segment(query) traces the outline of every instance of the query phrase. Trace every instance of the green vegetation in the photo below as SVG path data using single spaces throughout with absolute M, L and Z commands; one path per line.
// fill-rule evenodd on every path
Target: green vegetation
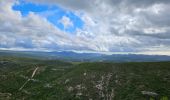
M 6 57 L 0 57 L 0 100 L 146 100 L 148 96 L 152 100 L 156 98 L 159 100 L 168 100 L 170 97 L 170 62 L 150 62 L 120 63 L 106 63 L 102 62 L 84 63 L 71 63 L 55 60 L 41 60 L 28 58 Z M 31 80 L 19 91 L 20 87 L 29 79 Z M 33 72 L 38 66 L 38 69 L 32 79 L 30 79 Z

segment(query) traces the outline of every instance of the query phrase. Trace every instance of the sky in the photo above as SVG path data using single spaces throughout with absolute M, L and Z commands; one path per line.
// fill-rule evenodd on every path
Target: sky
M 63 51 L 96 52 L 117 53 L 115 52 L 124 53 L 130 53 L 153 54 L 157 54 L 170 55 L 170 0 L 90 0 L 92 1 L 86 0 L 0 0 L 0 50 L 23 50 L 28 51 Z

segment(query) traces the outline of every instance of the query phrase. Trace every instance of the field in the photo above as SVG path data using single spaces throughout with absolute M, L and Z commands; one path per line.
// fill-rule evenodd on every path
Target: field
M 147 100 L 149 97 L 149 100 L 154 100 L 155 97 L 158 100 L 168 100 L 170 97 L 170 62 L 136 62 L 122 63 L 118 63 L 108 62 L 110 63 L 102 62 L 90 62 L 92 63 L 85 62 L 77 63 L 58 61 L 60 60 L 42 60 L 30 58 L 18 57 L 0 57 L 0 100 Z

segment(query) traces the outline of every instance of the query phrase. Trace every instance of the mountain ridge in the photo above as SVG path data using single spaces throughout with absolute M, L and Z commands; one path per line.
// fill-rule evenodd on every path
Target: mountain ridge
M 29 51 L 8 51 L 0 50 L 0 56 L 11 56 L 28 57 L 32 58 L 47 59 L 53 59 L 53 60 L 57 59 L 62 60 L 76 62 L 147 62 L 164 61 L 170 61 L 170 56 L 164 55 L 153 55 L 135 54 L 114 54 L 110 55 L 98 53 L 78 53 L 71 51 L 55 51 L 51 52 Z

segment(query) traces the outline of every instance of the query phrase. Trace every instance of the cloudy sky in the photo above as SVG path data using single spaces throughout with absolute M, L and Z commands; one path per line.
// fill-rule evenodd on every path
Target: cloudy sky
M 71 50 L 78 51 L 101 52 L 109 52 L 116 53 L 114 52 L 125 53 L 129 52 L 136 53 L 159 54 L 170 54 L 170 0 L 89 0 L 25 0 L 0 0 L 0 50 L 33 50 L 44 51 L 42 50 L 52 51 Z

